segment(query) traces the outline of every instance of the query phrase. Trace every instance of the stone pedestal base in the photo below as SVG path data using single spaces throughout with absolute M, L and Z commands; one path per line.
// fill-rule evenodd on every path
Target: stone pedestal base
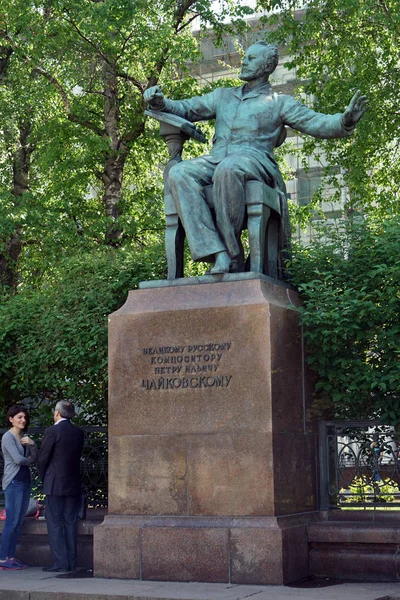
M 108 516 L 102 525 L 96 528 L 94 549 L 95 561 L 95 577 L 107 577 L 188 582 L 192 581 L 217 583 L 227 582 L 241 584 L 284 584 L 306 577 L 310 574 L 308 560 L 307 537 L 307 524 L 318 518 L 315 512 L 296 516 L 237 519 L 205 517 L 201 518 L 161 517 L 150 518 L 126 516 Z
M 356 510 L 334 510 L 321 513 L 321 520 L 312 523 L 308 529 L 308 536 L 310 552 L 310 567 L 313 575 L 320 578 L 331 578 L 358 581 L 399 581 L 400 565 L 399 547 L 400 543 L 400 514 L 394 510 L 382 511 L 377 509 L 360 511 Z
M 244 280 L 143 289 L 131 292 L 126 304 L 109 318 L 109 517 L 95 532 L 95 574 L 110 577 L 135 577 L 184 581 L 233 581 L 239 583 L 283 583 L 307 574 L 307 558 L 303 517 L 282 517 L 315 511 L 315 435 L 307 426 L 307 405 L 311 387 L 306 377 L 301 333 L 296 306 L 299 302 L 297 294 L 288 288 L 248 274 Z

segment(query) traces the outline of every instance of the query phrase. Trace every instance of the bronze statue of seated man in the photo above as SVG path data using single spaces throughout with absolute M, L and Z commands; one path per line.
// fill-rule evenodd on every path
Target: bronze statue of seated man
M 262 42 L 258 42 L 248 48 L 243 59 L 240 77 L 245 83 L 241 87 L 219 88 L 207 94 L 180 101 L 166 99 L 157 85 L 145 91 L 144 98 L 152 109 L 174 114 L 193 122 L 216 119 L 212 150 L 208 155 L 175 164 L 168 173 L 168 185 L 187 238 L 193 260 L 205 260 L 213 256 L 214 266 L 210 269 L 212 274 L 229 273 L 235 263 L 240 263 L 242 251 L 240 237 L 245 217 L 245 204 L 244 187 L 247 180 L 259 180 L 284 193 L 284 185 L 273 153 L 281 138 L 286 125 L 317 138 L 335 138 L 349 136 L 367 108 L 366 98 L 357 92 L 343 114 L 327 115 L 313 111 L 290 96 L 275 93 L 268 82 L 270 74 L 274 71 L 278 63 L 277 47 Z M 213 204 L 215 219 L 205 198 L 204 187 L 213 184 Z

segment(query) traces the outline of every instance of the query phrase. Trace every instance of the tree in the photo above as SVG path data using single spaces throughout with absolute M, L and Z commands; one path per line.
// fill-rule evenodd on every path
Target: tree
M 400 163 L 398 138 L 400 122 L 399 88 L 400 80 L 400 52 L 398 41 L 400 30 L 400 15 L 394 0 L 311 0 L 305 4 L 297 0 L 260 0 L 257 6 L 270 12 L 262 20 L 270 26 L 269 41 L 284 45 L 289 56 L 286 66 L 295 69 L 298 82 L 297 93 L 311 95 L 315 109 L 328 113 L 342 112 L 354 92 L 359 89 L 368 96 L 370 109 L 357 126 L 355 134 L 351 138 L 322 142 L 306 139 L 303 148 L 303 156 L 326 153 L 326 173 L 331 185 L 338 185 L 336 174 L 339 165 L 347 188 L 344 219 L 333 226 L 320 228 L 318 240 L 308 247 L 295 246 L 291 266 L 293 281 L 300 289 L 305 304 L 301 312 L 309 353 L 309 362 L 318 375 L 316 405 L 330 406 L 331 414 L 344 418 L 379 417 L 394 424 L 400 421 L 398 354 L 399 281 L 398 274 L 400 199 L 398 184 Z M 309 217 L 322 197 L 321 193 L 308 212 Z
M 355 136 L 340 141 L 326 142 L 319 146 L 327 153 L 329 165 L 340 166 L 350 193 L 347 199 L 347 209 L 377 213 L 382 216 L 388 213 L 399 212 L 399 185 L 400 153 L 398 139 L 400 124 L 400 107 L 398 91 L 400 84 L 400 48 L 398 42 L 400 31 L 400 14 L 395 0 L 312 0 L 305 4 L 298 0 L 260 0 L 258 6 L 273 12 L 270 16 L 262 19 L 271 26 L 270 39 L 285 45 L 290 56 L 287 66 L 295 69 L 300 82 L 298 90 L 314 97 L 316 109 L 325 112 L 342 112 L 355 90 L 360 89 L 369 99 L 370 109 L 357 126 Z M 315 142 L 307 140 L 304 150 L 308 154 L 316 147 Z
M 191 23 L 198 18 L 203 28 L 212 24 L 218 42 L 226 31 L 246 27 L 240 16 L 250 11 L 233 0 L 222 1 L 220 14 L 214 14 L 210 0 L 180 2 L 168 0 L 153 5 L 140 0 L 75 0 L 28 3 L 17 0 L 4 0 L 0 9 L 0 38 L 5 50 L 0 56 L 7 64 L 6 82 L 0 89 L 0 111 L 2 132 L 10 124 L 13 148 L 30 150 L 24 190 L 14 199 L 13 156 L 5 134 L 0 143 L 0 191 L 3 210 L 0 226 L 0 235 L 5 244 L 16 235 L 19 242 L 18 261 L 7 254 L 8 267 L 13 266 L 13 285 L 3 288 L 0 311 L 1 369 L 0 397 L 4 404 L 27 398 L 39 405 L 62 398 L 72 398 L 101 421 L 105 418 L 107 314 L 118 307 L 139 280 L 165 276 L 164 252 L 159 248 L 164 229 L 162 210 L 162 165 L 167 159 L 167 149 L 157 134 L 155 124 L 145 122 L 143 92 L 150 85 L 160 83 L 175 97 L 194 93 L 197 89 L 194 77 L 179 77 L 188 71 L 186 65 L 199 57 L 199 37 L 192 36 Z M 19 116 L 29 116 L 30 127 L 22 140 Z M 187 154 L 201 150 L 188 143 Z
M 147 150 L 146 165 L 151 164 L 150 149 L 141 143 L 145 128 L 143 93 L 146 88 L 161 82 L 172 87 L 178 73 L 178 59 L 182 57 L 184 62 L 198 58 L 198 41 L 192 34 L 190 25 L 195 18 L 200 18 L 204 26 L 213 24 L 218 35 L 233 26 L 222 24 L 227 15 L 233 16 L 248 12 L 247 8 L 229 0 L 222 2 L 223 11 L 217 18 L 213 13 L 210 0 L 180 2 L 168 0 L 155 4 L 134 0 L 121 0 L 52 2 L 41 6 L 29 6 L 19 0 L 6 3 L 8 21 L 5 36 L 13 51 L 24 57 L 32 73 L 40 75 L 57 93 L 66 118 L 84 130 L 84 135 L 88 136 L 96 153 L 97 164 L 94 173 L 97 179 L 94 189 L 99 189 L 108 225 L 106 233 L 106 244 L 119 245 L 124 235 L 123 225 L 118 220 L 123 211 L 123 188 L 124 170 L 130 155 Z M 237 25 L 243 27 L 244 23 L 239 21 Z
M 30 167 L 29 190 L 24 191 L 25 199 L 10 203 L 13 186 L 9 176 L 2 192 L 11 220 L 4 256 L 13 235 L 18 239 L 18 259 L 9 259 L 13 266 L 12 289 L 28 279 L 32 284 L 32 272 L 38 282 L 44 271 L 60 255 L 85 243 L 94 247 L 102 243 L 118 246 L 129 244 L 143 245 L 162 232 L 162 181 L 156 163 L 166 162 L 166 146 L 156 137 L 154 124 L 145 125 L 143 92 L 148 86 L 159 82 L 169 88 L 174 95 L 185 95 L 196 90 L 195 80 L 191 77 L 177 78 L 187 71 L 187 63 L 199 58 L 199 37 L 192 36 L 191 23 L 198 18 L 203 28 L 212 24 L 217 44 L 224 33 L 246 27 L 240 16 L 251 10 L 232 0 L 223 0 L 220 14 L 214 15 L 211 0 L 180 2 L 168 0 L 156 6 L 130 0 L 105 1 L 25 3 L 20 0 L 5 0 L 0 11 L 0 36 L 3 46 L 1 65 L 7 65 L 7 83 L 3 88 L 4 101 L 0 106 L 1 123 L 11 123 L 13 131 L 22 116 L 30 118 L 29 136 L 24 122 L 24 151 Z M 10 152 L 4 152 L 4 173 L 12 173 L 12 163 Z M 22 214 L 24 222 L 19 223 L 13 209 Z
M 107 316 L 123 304 L 128 290 L 137 287 L 139 281 L 163 276 L 164 265 L 160 248 L 154 247 L 146 252 L 133 250 L 122 252 L 111 247 L 103 247 L 99 252 L 89 252 L 64 259 L 58 264 L 57 275 L 45 276 L 39 289 L 31 288 L 0 303 L 0 398 L 6 406 L 17 401 L 29 401 L 36 410 L 52 406 L 60 399 L 72 399 L 83 411 L 85 422 L 102 423 L 106 422 L 107 406 Z
M 32 122 L 29 116 L 29 108 L 26 104 L 26 98 L 21 98 L 25 111 L 15 111 L 15 107 L 9 107 L 13 100 L 11 91 L 12 79 L 9 75 L 9 67 L 13 51 L 12 46 L 6 41 L 0 44 L 0 110 L 3 117 L 2 122 L 3 143 L 0 152 L 2 167 L 6 166 L 5 173 L 1 177 L 1 184 L 5 185 L 3 196 L 3 210 L 9 209 L 8 220 L 6 217 L 1 224 L 0 233 L 0 285 L 15 291 L 18 282 L 17 267 L 21 252 L 22 245 L 21 238 L 21 225 L 15 218 L 15 214 L 20 208 L 23 201 L 23 197 L 29 190 L 29 173 L 30 159 L 33 149 L 29 139 L 32 129 Z

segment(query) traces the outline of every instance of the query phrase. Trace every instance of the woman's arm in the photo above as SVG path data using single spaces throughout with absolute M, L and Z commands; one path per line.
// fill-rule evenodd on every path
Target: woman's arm
M 17 441 L 12 434 L 8 435 L 4 434 L 2 438 L 2 447 L 3 455 L 8 455 L 13 462 L 18 465 L 31 465 L 32 459 L 30 456 L 26 457 L 20 454 L 17 444 Z
M 38 459 L 38 449 L 35 443 L 31 444 L 33 445 L 28 445 L 28 449 L 27 451 L 29 456 L 31 457 L 32 461 L 36 463 Z

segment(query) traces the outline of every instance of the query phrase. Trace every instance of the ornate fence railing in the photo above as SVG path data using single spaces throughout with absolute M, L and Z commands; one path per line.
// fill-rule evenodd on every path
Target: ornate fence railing
M 324 510 L 335 507 L 346 508 L 362 508 L 375 507 L 400 508 L 400 442 L 393 427 L 383 424 L 379 421 L 320 421 L 319 440 L 320 487 L 320 508 Z
M 107 428 L 103 427 L 81 427 L 85 434 L 85 439 L 83 452 L 81 462 L 81 472 L 82 490 L 85 494 L 88 507 L 92 508 L 107 507 L 108 503 L 108 443 Z M 43 498 L 42 486 L 39 478 L 37 466 L 33 465 L 31 470 L 32 474 L 32 497 L 39 499 Z M 38 428 L 30 427 L 29 434 L 35 441 L 39 447 L 45 428 Z M 3 474 L 4 463 L 2 454 L 0 449 L 0 479 Z M 4 495 L 0 489 L 0 506 L 4 506 Z M 5 433 L 6 429 L 0 429 L 0 438 Z

